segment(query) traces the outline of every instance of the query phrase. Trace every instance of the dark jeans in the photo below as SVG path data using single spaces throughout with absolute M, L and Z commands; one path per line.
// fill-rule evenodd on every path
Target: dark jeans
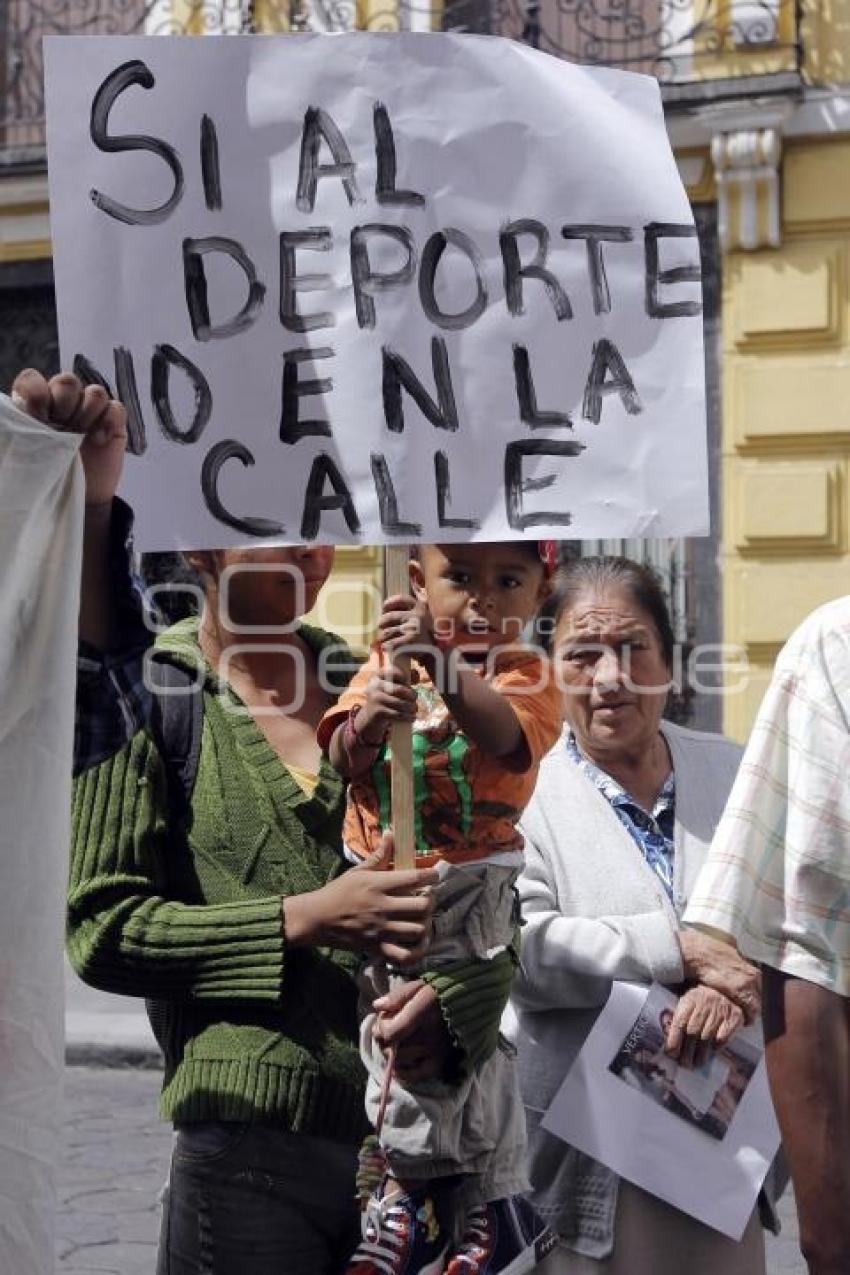
M 213 1122 L 179 1126 L 173 1153 L 169 1184 L 164 1204 L 157 1275 L 338 1275 L 360 1240 L 359 1212 L 355 1199 L 356 1150 L 348 1145 L 265 1126 Z

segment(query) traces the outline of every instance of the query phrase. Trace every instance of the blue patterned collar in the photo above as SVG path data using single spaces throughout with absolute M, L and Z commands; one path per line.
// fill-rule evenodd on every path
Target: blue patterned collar
M 572 732 L 567 732 L 565 739 L 567 754 L 585 776 L 608 802 L 635 842 L 649 865 L 661 881 L 669 898 L 673 902 L 674 886 L 675 773 L 671 771 L 657 795 L 651 812 L 646 812 L 632 795 L 609 774 L 603 770 L 581 752 Z

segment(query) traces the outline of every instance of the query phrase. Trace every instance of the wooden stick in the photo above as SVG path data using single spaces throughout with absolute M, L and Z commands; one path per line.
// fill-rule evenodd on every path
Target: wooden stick
M 415 867 L 413 763 L 411 723 L 394 724 L 390 733 L 392 823 L 395 850 L 394 865 L 399 869 Z M 385 595 L 410 594 L 408 567 L 409 553 L 407 545 L 392 545 L 385 548 Z M 410 673 L 410 656 L 402 655 L 393 657 L 393 664 L 408 677 Z

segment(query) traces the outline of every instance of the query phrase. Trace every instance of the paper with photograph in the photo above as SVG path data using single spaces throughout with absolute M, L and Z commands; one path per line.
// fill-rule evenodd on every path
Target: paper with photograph
M 664 1041 L 678 998 L 662 987 L 615 983 L 607 1004 L 543 1120 L 544 1127 L 638 1185 L 734 1239 L 740 1239 L 780 1139 L 767 1084 L 760 1026 L 741 1030 L 700 1067 L 690 1069 L 665 1053 Z
M 676 997 L 659 985 L 653 985 L 638 1015 L 609 1066 L 610 1072 L 662 1107 L 719 1140 L 726 1135 L 743 1096 L 756 1071 L 761 1055 L 761 1049 L 738 1034 L 722 1048 L 712 1053 L 701 1066 L 691 1067 L 680 1063 L 665 1051 L 666 1036 L 676 1004 Z

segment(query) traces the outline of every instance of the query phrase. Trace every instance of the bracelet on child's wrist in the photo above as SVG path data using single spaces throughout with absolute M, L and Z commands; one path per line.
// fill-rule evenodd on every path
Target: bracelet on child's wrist
M 386 736 L 382 736 L 381 740 L 376 742 L 366 738 L 357 730 L 356 721 L 360 711 L 360 706 L 355 706 L 350 712 L 345 722 L 343 736 L 343 744 L 347 753 L 350 757 L 353 749 L 358 746 L 377 752 L 383 745 Z
M 366 738 L 357 728 L 356 718 L 355 714 L 355 719 L 352 724 L 352 728 L 356 739 L 362 745 L 371 749 L 377 750 L 381 748 L 386 740 L 387 730 L 385 729 L 377 742 Z

